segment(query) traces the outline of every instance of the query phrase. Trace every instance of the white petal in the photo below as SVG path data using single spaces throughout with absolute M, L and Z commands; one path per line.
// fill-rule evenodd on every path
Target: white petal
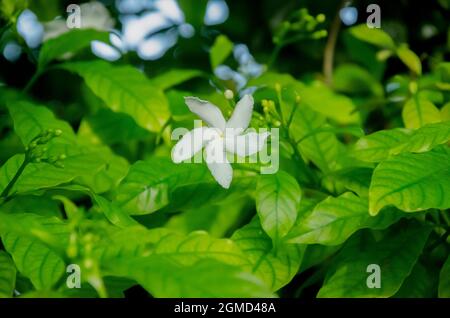
M 200 151 L 207 142 L 213 138 L 218 136 L 218 133 L 213 129 L 205 127 L 199 127 L 201 128 L 196 128 L 189 132 L 184 135 L 183 136 L 172 149 L 172 154 L 171 154 L 173 162 L 179 163 L 192 157 L 199 151 Z
M 226 157 L 226 153 L 224 147 L 224 140 L 221 138 L 217 138 L 208 143 L 205 149 L 206 151 L 206 163 L 214 178 L 222 187 L 228 189 L 230 185 L 232 180 L 233 172 L 231 165 L 228 161 Z
M 224 131 L 226 122 L 219 108 L 207 101 L 202 100 L 195 97 L 185 97 L 185 101 L 190 111 L 196 114 L 210 126 Z
M 254 101 L 252 95 L 244 95 L 241 99 L 237 104 L 230 119 L 229 120 L 226 125 L 227 128 L 233 128 L 236 132 L 238 134 L 242 133 L 246 129 L 248 128 L 251 119 L 253 108 Z
M 237 154 L 238 156 L 243 157 L 249 156 L 259 152 L 265 146 L 266 140 L 270 133 L 264 132 L 259 134 L 255 132 L 251 132 L 244 135 L 235 136 L 231 135 L 227 135 L 226 140 L 225 138 L 226 144 L 226 150 L 231 153 Z

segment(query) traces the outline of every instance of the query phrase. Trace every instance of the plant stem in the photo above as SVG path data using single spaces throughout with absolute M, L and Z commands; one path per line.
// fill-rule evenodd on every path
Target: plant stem
M 340 9 L 344 6 L 345 1 L 342 1 L 331 25 L 329 34 L 325 48 L 324 54 L 323 65 L 323 71 L 325 78 L 325 82 L 328 86 L 332 86 L 333 69 L 334 57 L 335 48 L 340 27 L 341 24 L 339 14 Z
M 28 93 L 29 91 L 35 83 L 40 76 L 41 76 L 43 72 L 39 70 L 37 70 L 26 85 L 23 90 L 23 93 Z
M 14 176 L 7 185 L 0 195 L 0 198 L 7 198 L 9 194 L 9 193 L 20 176 L 23 172 L 27 165 L 28 165 L 29 161 L 28 155 L 26 154 L 23 162 L 17 171 Z

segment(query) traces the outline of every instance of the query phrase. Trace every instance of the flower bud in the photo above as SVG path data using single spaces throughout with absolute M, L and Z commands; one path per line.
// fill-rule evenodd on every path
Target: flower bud
M 233 91 L 232 91 L 228 89 L 226 91 L 225 89 L 224 95 L 226 99 L 231 100 L 234 98 L 234 94 Z
M 316 21 L 319 23 L 323 23 L 324 22 L 326 18 L 324 14 L 318 14 L 316 17 Z

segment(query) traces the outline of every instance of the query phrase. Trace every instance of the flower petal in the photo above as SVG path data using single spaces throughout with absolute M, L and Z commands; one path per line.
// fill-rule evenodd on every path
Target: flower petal
M 202 149 L 205 144 L 209 142 L 212 138 L 218 137 L 218 132 L 214 129 L 206 127 L 200 127 L 194 129 L 183 136 L 177 143 L 173 148 L 171 154 L 173 162 L 179 163 L 192 157 L 199 151 Z
M 217 128 L 224 132 L 225 126 L 226 123 L 221 111 L 218 107 L 207 101 L 202 100 L 195 97 L 185 97 L 185 101 L 187 105 L 191 112 L 195 113 L 197 115 L 203 120 L 211 127 Z
M 265 144 L 266 140 L 270 134 L 269 132 L 258 133 L 254 132 L 250 132 L 244 135 L 234 136 L 228 134 L 225 140 L 226 150 L 231 153 L 237 154 L 238 156 L 243 157 L 249 156 L 259 152 Z
M 214 178 L 222 187 L 228 189 L 230 185 L 232 180 L 233 172 L 231 165 L 228 161 L 226 157 L 226 153 L 224 147 L 224 140 L 220 138 L 217 138 L 208 143 L 205 149 L 206 151 L 206 163 Z
M 227 122 L 226 127 L 234 129 L 235 133 L 238 134 L 242 133 L 246 129 L 248 128 L 252 115 L 254 101 L 252 95 L 244 95 L 237 104 L 229 121 Z

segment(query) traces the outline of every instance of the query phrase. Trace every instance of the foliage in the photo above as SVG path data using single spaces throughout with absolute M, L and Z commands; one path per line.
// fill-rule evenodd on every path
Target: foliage
M 339 8 L 309 4 L 301 9 L 296 1 L 284 1 L 280 8 L 271 1 L 261 1 L 255 10 L 250 3 L 229 1 L 231 18 L 221 26 L 203 26 L 206 2 L 180 1 L 187 20 L 195 30 L 193 38 L 183 38 L 159 60 L 143 61 L 132 51 L 123 50 L 119 60 L 110 63 L 91 54 L 91 41 L 110 42 L 108 31 L 95 29 L 70 30 L 29 49 L 16 30 L 18 16 L 28 6 L 41 19 L 60 15 L 55 7 L 64 10 L 63 1 L 35 2 L 5 0 L 1 2 L 0 49 L 13 38 L 26 52 L 14 64 L 0 58 L 0 297 L 130 297 L 144 293 L 156 297 L 450 297 L 450 72 L 448 35 L 450 28 L 439 2 L 427 4 L 434 14 L 433 45 L 423 43 L 415 33 L 401 37 L 406 30 L 392 11 L 383 16 L 382 28 L 369 29 L 364 22 L 333 33 L 333 18 Z M 228 117 L 241 96 L 250 92 L 255 100 L 251 128 L 279 129 L 279 149 L 270 151 L 279 158 L 279 169 L 273 174 L 260 174 L 266 163 L 233 163 L 234 175 L 230 189 L 220 187 L 204 163 L 176 164 L 169 158 L 174 142 L 170 135 L 177 127 L 191 129 L 195 118 L 184 102 L 185 96 L 197 96 L 212 102 Z M 370 288 L 366 284 L 371 263 L 381 268 L 381 288 Z M 68 288 L 71 263 L 80 267 L 81 288 Z M 331 74 L 319 68 L 331 55 L 334 66 Z M 245 53 L 242 41 L 248 45 L 253 55 Z M 224 78 L 217 69 L 228 70 Z M 395 4 L 397 13 L 405 4 Z M 329 46 L 335 36 L 338 44 Z M 113 5 L 106 7 L 114 14 Z

